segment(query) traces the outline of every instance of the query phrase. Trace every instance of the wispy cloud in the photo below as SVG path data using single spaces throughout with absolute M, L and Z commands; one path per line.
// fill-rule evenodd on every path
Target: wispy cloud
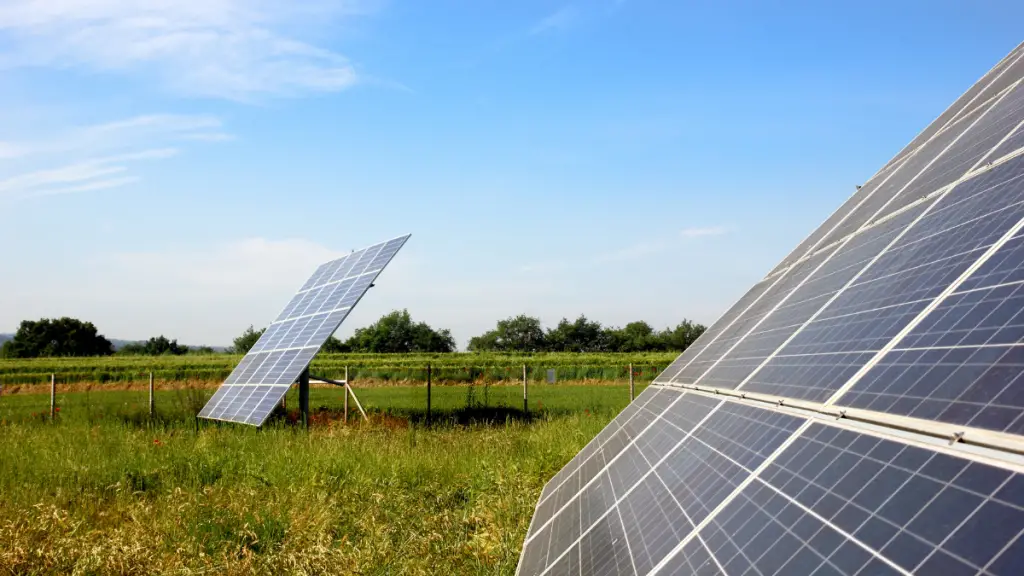
M 686 228 L 680 231 L 679 235 L 684 238 L 693 238 L 715 236 L 719 236 L 727 234 L 731 231 L 728 227 L 720 226 L 712 226 L 710 227 L 694 227 Z
M 537 35 L 555 32 L 566 29 L 573 25 L 580 16 L 580 11 L 575 5 L 567 5 L 537 22 L 529 31 L 531 35 Z
M 76 127 L 30 140 L 0 142 L 0 200 L 16 200 L 34 197 L 92 191 L 120 187 L 137 182 L 139 177 L 129 173 L 132 166 L 142 161 L 161 160 L 178 155 L 183 142 L 216 142 L 233 139 L 223 128 L 221 121 L 216 117 L 201 115 L 156 114 L 137 116 L 98 124 Z
M 136 182 L 138 178 L 134 176 L 123 176 L 129 170 L 128 165 L 139 161 L 168 158 L 177 154 L 177 149 L 166 148 L 149 150 L 114 156 L 97 158 L 52 169 L 39 170 L 21 174 L 0 181 L 0 199 L 16 199 L 90 191 L 113 188 Z
M 136 116 L 109 122 L 92 125 L 72 127 L 57 133 L 19 142 L 0 143 L 0 159 L 11 159 L 37 155 L 55 154 L 87 150 L 94 154 L 101 154 L 128 148 L 153 146 L 154 141 L 169 142 L 189 140 L 196 141 L 224 141 L 233 139 L 232 135 L 224 132 L 221 120 L 209 115 L 153 114 Z
M 0 56 L 0 68 L 47 66 L 116 73 L 137 73 L 153 78 L 172 91 L 183 94 L 240 100 L 342 90 L 356 83 L 359 75 L 346 57 L 302 39 L 324 23 L 354 17 L 369 11 L 367 1 L 325 0 L 311 3 L 286 0 L 125 0 L 9 0 L 0 6 L 0 40 L 7 47 Z

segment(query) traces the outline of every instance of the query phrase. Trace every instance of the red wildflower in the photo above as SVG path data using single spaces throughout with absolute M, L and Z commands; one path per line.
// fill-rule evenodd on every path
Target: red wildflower
M 59 407 L 55 407 L 55 412 L 60 412 L 60 408 Z
M 162 444 L 160 440 L 158 439 L 154 439 L 153 444 L 156 445 L 160 445 Z

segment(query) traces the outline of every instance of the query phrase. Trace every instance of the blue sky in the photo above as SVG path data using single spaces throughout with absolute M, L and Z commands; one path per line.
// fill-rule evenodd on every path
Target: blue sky
M 249 324 L 266 325 L 319 262 L 349 250 L 411 231 L 413 237 L 339 332 L 342 337 L 393 308 L 408 308 L 415 318 L 452 329 L 460 343 L 513 313 L 535 314 L 549 324 L 582 314 L 613 325 L 641 318 L 660 328 L 687 318 L 710 323 L 932 119 L 1019 42 L 1024 7 L 1017 2 L 670 2 L 594 0 L 590 2 L 186 0 L 7 0 L 0 4 L 0 240 L 6 248 L 0 275 L 0 332 L 13 331 L 21 319 L 69 315 L 94 321 L 109 337 L 140 338 L 161 334 L 189 343 L 225 344 Z

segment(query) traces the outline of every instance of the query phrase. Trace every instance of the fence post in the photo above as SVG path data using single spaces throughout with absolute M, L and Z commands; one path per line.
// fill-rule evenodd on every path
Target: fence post
M 153 372 L 149 372 L 149 414 L 150 418 L 153 418 L 155 414 L 154 389 L 154 377 Z
M 52 423 L 55 418 L 56 409 L 55 398 L 55 374 L 51 373 L 50 401 L 50 417 Z
M 524 414 L 528 414 L 528 395 L 527 386 L 528 388 L 527 379 L 527 368 L 524 363 L 522 367 L 523 389 L 523 408 Z
M 634 401 L 634 378 L 633 365 L 631 362 L 629 365 L 629 384 L 630 402 Z
M 345 366 L 345 378 L 344 401 L 344 408 L 343 423 L 347 424 L 348 415 L 349 393 L 349 373 L 348 366 Z
M 429 424 L 431 417 L 431 394 L 432 372 L 431 364 L 429 362 L 427 365 L 426 384 L 426 389 L 427 393 L 426 398 L 427 402 L 426 403 L 426 419 Z

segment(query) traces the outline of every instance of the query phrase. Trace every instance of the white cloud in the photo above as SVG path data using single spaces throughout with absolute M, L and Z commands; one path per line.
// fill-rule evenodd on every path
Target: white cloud
M 711 227 L 696 227 L 686 228 L 680 231 L 680 236 L 686 238 L 693 238 L 714 236 L 718 236 L 726 234 L 730 232 L 729 228 L 722 226 L 713 226 Z
M 156 77 L 165 87 L 182 94 L 245 100 L 261 97 L 336 91 L 353 85 L 358 79 L 354 66 L 343 56 L 300 39 L 325 23 L 366 12 L 365 2 L 332 1 L 298 2 L 287 0 L 11 0 L 0 6 L 0 38 L 9 47 L 0 56 L 0 67 L 52 66 L 116 73 L 142 73 Z
M 140 180 L 138 177 L 130 176 L 125 177 L 97 180 L 84 184 L 72 186 L 47 188 L 25 194 L 26 197 L 31 197 L 48 196 L 111 189 L 134 183 Z
M 232 135 L 225 133 L 220 118 L 207 115 L 160 114 L 136 116 L 114 121 L 91 125 L 70 127 L 58 133 L 39 136 L 33 133 L 33 138 L 20 142 L 0 142 L 0 159 L 11 159 L 39 155 L 86 151 L 95 154 L 117 151 L 139 146 L 151 146 L 154 142 L 197 141 L 224 141 L 233 139 Z
M 59 133 L 20 142 L 0 142 L 0 160 L 17 163 L 10 166 L 0 161 L 0 200 L 6 200 L 108 189 L 127 185 L 140 180 L 137 176 L 126 174 L 132 164 L 142 161 L 166 159 L 178 155 L 178 147 L 166 145 L 187 141 L 214 142 L 231 140 L 232 136 L 223 131 L 222 122 L 216 117 L 203 115 L 155 114 L 138 116 L 93 125 L 74 127 Z
M 579 18 L 580 14 L 579 10 L 573 5 L 567 5 L 537 22 L 530 30 L 530 35 L 536 35 L 553 32 L 566 29 L 572 25 Z
M 138 178 L 124 176 L 114 179 L 108 177 L 125 173 L 128 169 L 127 164 L 143 160 L 159 159 L 171 157 L 178 152 L 174 149 L 153 149 L 115 156 L 97 158 L 52 169 L 38 170 L 17 175 L 0 181 L 0 199 L 12 199 L 79 192 L 111 188 L 135 182 Z

